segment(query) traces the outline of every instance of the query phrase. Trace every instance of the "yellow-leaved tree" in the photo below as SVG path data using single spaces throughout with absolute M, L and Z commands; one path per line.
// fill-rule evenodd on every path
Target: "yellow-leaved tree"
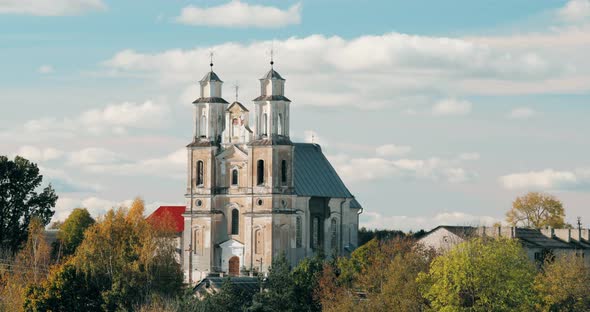
M 556 228 L 561 228 L 565 226 L 565 212 L 562 203 L 555 197 L 551 195 L 537 192 L 530 192 L 523 196 L 517 197 L 513 204 L 513 208 L 506 213 L 506 221 L 513 226 L 522 226 L 530 228 L 542 228 L 548 226 Z

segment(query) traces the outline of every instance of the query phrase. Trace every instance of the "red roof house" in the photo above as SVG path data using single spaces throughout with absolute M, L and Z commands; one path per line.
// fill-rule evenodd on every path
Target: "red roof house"
M 160 222 L 163 222 L 165 218 L 171 218 L 174 224 L 175 229 L 177 233 L 182 233 L 184 229 L 184 219 L 182 215 L 185 211 L 186 207 L 184 206 L 161 206 L 155 210 L 152 214 L 147 217 L 147 220 L 156 224 Z

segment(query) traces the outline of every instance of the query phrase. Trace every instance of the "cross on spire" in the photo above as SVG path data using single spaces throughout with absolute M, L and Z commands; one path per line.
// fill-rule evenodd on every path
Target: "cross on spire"
M 238 98 L 239 84 L 236 82 L 234 85 L 235 92 L 236 102 L 238 102 Z
M 211 72 L 212 71 L 213 65 L 213 60 L 214 52 L 212 51 L 209 52 L 210 60 L 210 64 L 209 64 L 211 68 Z

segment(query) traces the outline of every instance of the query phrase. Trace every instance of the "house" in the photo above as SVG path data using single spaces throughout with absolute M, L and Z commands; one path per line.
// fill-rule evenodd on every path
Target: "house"
M 182 259 L 183 261 L 182 252 L 183 241 L 184 223 L 184 217 L 182 216 L 186 209 L 186 206 L 160 206 L 152 213 L 145 219 L 152 224 L 158 224 L 171 223 L 170 225 L 173 227 L 176 234 L 176 238 L 175 242 L 177 255 L 176 256 L 178 261 L 182 266 Z
M 418 239 L 418 243 L 426 247 L 445 252 L 449 250 L 456 245 L 472 237 L 502 237 L 514 239 L 518 239 L 521 243 L 531 261 L 541 262 L 548 255 L 575 254 L 585 259 L 585 263 L 590 267 L 590 229 L 535 229 L 512 227 L 482 227 L 460 226 L 439 226 L 424 234 Z

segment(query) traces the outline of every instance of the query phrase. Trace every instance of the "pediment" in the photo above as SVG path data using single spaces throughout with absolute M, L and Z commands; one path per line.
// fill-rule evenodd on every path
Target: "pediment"
M 224 248 L 240 248 L 245 246 L 244 244 L 234 239 L 230 239 L 218 245 L 221 247 Z

